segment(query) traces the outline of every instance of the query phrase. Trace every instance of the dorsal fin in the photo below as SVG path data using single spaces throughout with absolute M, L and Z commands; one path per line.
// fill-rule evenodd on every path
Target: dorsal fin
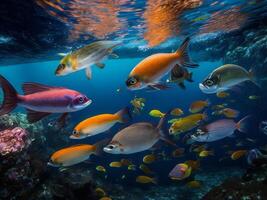
M 31 94 L 44 91 L 50 90 L 56 88 L 54 87 L 49 86 L 36 83 L 31 82 L 27 82 L 23 84 L 22 88 L 25 95 Z

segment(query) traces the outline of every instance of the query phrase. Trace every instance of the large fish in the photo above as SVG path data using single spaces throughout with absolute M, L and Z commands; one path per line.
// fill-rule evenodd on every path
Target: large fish
M 207 125 L 202 127 L 202 128 L 197 129 L 196 133 L 195 133 L 191 135 L 191 139 L 194 141 L 201 142 L 211 142 L 215 141 L 220 140 L 226 137 L 229 137 L 234 134 L 235 130 L 237 130 L 241 132 L 247 132 L 247 127 L 246 127 L 249 116 L 246 116 L 237 123 L 234 120 L 230 119 L 224 119 L 218 120 Z
M 104 149 L 105 152 L 113 154 L 130 154 L 139 152 L 144 151 L 149 149 L 161 139 L 170 143 L 175 146 L 172 142 L 167 139 L 166 139 L 161 130 L 161 128 L 165 120 L 166 116 L 166 114 L 159 122 L 158 126 L 156 127 L 151 124 L 146 122 L 136 123 L 129 126 L 125 128 L 120 131 L 113 137 L 111 142 Z
M 86 70 L 86 75 L 89 80 L 92 76 L 91 67 L 94 64 L 100 68 L 104 68 L 105 65 L 101 62 L 109 55 L 116 57 L 118 56 L 112 52 L 113 48 L 114 48 L 120 44 L 120 42 L 112 41 L 99 41 L 92 43 L 68 54 L 62 58 L 59 65 L 54 73 L 58 76 L 63 76 L 84 69 Z
M 149 87 L 153 89 L 164 89 L 167 87 L 164 85 L 159 83 L 160 79 L 169 72 L 178 64 L 183 67 L 194 67 L 199 66 L 191 62 L 188 55 L 187 48 L 189 44 L 189 37 L 184 40 L 181 46 L 176 52 L 172 53 L 160 53 L 152 55 L 146 58 L 136 65 L 130 73 L 126 82 L 127 87 L 132 90 L 143 89 L 141 88 Z
M 3 90 L 4 94 L 4 99 L 3 103 L 0 108 L 0 115 L 8 114 L 10 112 L 18 106 L 16 105 L 26 108 L 27 112 L 27 118 L 30 123 L 33 123 L 38 121 L 52 113 L 66 113 L 78 111 L 90 105 L 92 101 L 85 95 L 79 92 L 65 88 L 61 87 L 53 87 L 36 83 L 24 83 L 22 87 L 24 95 L 19 95 L 15 89 L 4 77 L 0 75 L 0 84 Z
M 69 137 L 72 139 L 81 139 L 99 134 L 104 132 L 108 130 L 112 127 L 118 122 L 123 123 L 127 122 L 130 117 L 128 108 L 126 108 L 121 110 L 114 114 L 102 114 L 94 116 L 84 120 L 74 127 L 73 134 Z
M 252 70 L 248 71 L 242 67 L 237 65 L 231 64 L 226 64 L 216 69 L 210 74 L 208 76 L 203 82 L 199 84 L 199 87 L 203 93 L 215 93 L 227 90 L 236 85 L 248 80 L 252 81 L 257 84 L 255 81 L 255 77 L 253 75 Z

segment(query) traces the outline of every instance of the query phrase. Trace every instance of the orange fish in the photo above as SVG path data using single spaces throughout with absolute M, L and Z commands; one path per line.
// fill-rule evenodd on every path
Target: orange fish
M 85 144 L 81 144 L 72 146 L 65 148 L 64 148 L 53 153 L 48 164 L 48 165 L 56 167 L 66 167 L 74 165 L 82 162 L 88 159 L 93 154 L 98 154 L 98 152 L 102 150 L 103 144 L 102 140 L 101 142 L 97 143 L 93 145 Z
M 239 111 L 229 108 L 224 108 L 223 110 L 219 111 L 219 113 L 224 115 L 228 118 L 235 118 L 239 116 Z
M 162 77 L 173 69 L 177 63 L 184 67 L 197 67 L 198 65 L 191 62 L 187 52 L 187 48 L 189 44 L 190 39 L 188 36 L 177 51 L 173 53 L 160 53 L 152 55 L 146 58 L 136 65 L 130 73 L 128 78 L 126 84 L 129 89 L 134 90 L 141 89 L 147 87 L 158 90 L 162 89 L 166 89 L 166 85 L 160 84 L 159 82 Z
M 246 154 L 247 152 L 247 150 L 238 150 L 233 152 L 232 151 L 231 158 L 232 160 L 236 160 L 240 158 Z
M 198 100 L 200 101 L 196 101 L 191 104 L 189 110 L 191 113 L 196 113 L 202 111 L 204 108 L 209 106 L 210 102 L 208 100 L 204 101 Z
M 74 128 L 73 133 L 70 137 L 72 139 L 82 139 L 87 137 L 96 135 L 100 133 L 102 133 L 108 130 L 112 127 L 118 122 L 122 123 L 127 122 L 130 117 L 128 108 L 126 108 L 121 110 L 114 114 L 102 114 L 91 117 L 81 122 Z

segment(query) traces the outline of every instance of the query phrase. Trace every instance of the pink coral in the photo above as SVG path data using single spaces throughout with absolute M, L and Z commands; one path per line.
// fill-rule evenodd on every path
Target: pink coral
M 10 130 L 11 129 L 5 129 L 7 130 L 0 131 L 0 154 L 2 155 L 6 155 L 8 154 L 22 151 L 29 143 L 28 136 L 28 134 L 26 130 L 22 128 L 18 127 L 15 128 Z

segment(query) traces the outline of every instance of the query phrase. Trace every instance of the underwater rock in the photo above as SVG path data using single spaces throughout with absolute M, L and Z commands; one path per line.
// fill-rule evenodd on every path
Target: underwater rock
M 28 146 L 31 142 L 28 137 L 28 134 L 26 130 L 22 128 L 18 127 L 15 128 L 10 130 L 11 129 L 7 129 L 3 131 L 0 131 L 0 154 L 2 155 L 6 155 L 12 153 L 20 152 L 21 151 Z

